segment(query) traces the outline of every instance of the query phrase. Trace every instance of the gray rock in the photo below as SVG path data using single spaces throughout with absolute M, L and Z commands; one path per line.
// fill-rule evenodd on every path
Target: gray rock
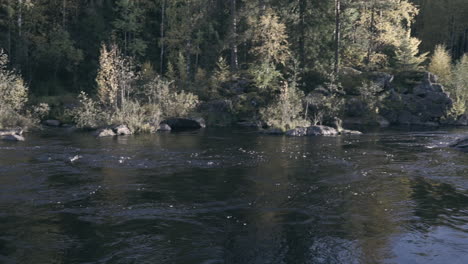
M 167 124 L 160 124 L 157 130 L 158 131 L 170 131 L 172 130 L 170 126 Z
M 61 124 L 62 123 L 58 120 L 45 120 L 43 123 L 44 125 L 52 127 L 59 127 Z
M 11 135 L 21 135 L 23 134 L 23 130 L 21 128 L 17 128 L 15 129 L 4 129 L 0 130 L 0 136 Z
M 206 126 L 205 120 L 202 118 L 170 118 L 160 123 L 165 124 L 166 124 L 170 126 L 172 130 L 185 130 L 196 129 L 205 128 Z
M 286 135 L 291 136 L 335 136 L 339 134 L 339 133 L 335 128 L 326 126 L 318 125 L 314 125 L 316 126 L 304 127 L 299 127 L 291 130 L 287 130 Z
M 326 126 L 320 125 L 314 125 L 316 126 L 312 126 L 308 127 L 307 131 L 307 135 L 310 136 L 335 136 L 339 134 L 337 130 L 334 128 Z
M 430 73 L 425 73 L 422 78 L 419 83 L 412 90 L 408 89 L 409 93 L 403 93 L 392 90 L 386 100 L 385 107 L 381 112 L 384 118 L 393 123 L 404 125 L 411 125 L 434 126 L 440 124 L 441 120 L 445 117 L 451 108 L 453 103 L 448 94 L 444 90 L 443 86 L 435 82 L 437 81 L 437 77 Z
M 344 129 L 339 133 L 342 135 L 362 135 L 363 133 L 359 131 L 355 130 L 350 130 Z
M 104 129 L 100 129 L 95 132 L 95 136 L 98 137 L 109 137 L 118 135 L 111 129 L 107 128 L 106 128 L 102 128 Z
M 288 136 L 300 137 L 301 136 L 307 136 L 308 127 L 299 127 L 297 128 L 286 131 L 285 135 L 286 134 Z
M 202 111 L 219 113 L 222 112 L 228 112 L 228 113 L 232 112 L 233 108 L 233 104 L 231 100 L 223 99 L 219 99 L 221 100 L 215 100 L 204 103 L 199 107 Z
M 23 136 L 15 134 L 10 134 L 8 135 L 2 135 L 1 138 L 2 140 L 7 141 L 25 141 L 25 138 Z
M 379 115 L 378 115 L 376 119 L 377 122 L 381 128 L 385 128 L 390 126 L 390 122 L 385 118 Z
M 117 126 L 112 129 L 115 134 L 118 135 L 130 135 L 134 133 L 125 125 L 120 125 L 118 126 Z
M 462 138 L 449 145 L 451 148 L 455 148 L 456 149 L 464 152 L 468 152 L 468 137 L 464 138 Z

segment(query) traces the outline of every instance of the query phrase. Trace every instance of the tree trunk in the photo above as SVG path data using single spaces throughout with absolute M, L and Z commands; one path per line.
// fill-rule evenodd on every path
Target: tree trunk
M 164 24 L 165 18 L 165 8 L 166 0 L 162 0 L 161 12 L 161 16 L 160 39 L 161 43 L 160 56 L 160 74 L 163 75 L 164 71 L 164 57 L 165 47 L 164 38 L 165 34 L 164 30 L 165 30 Z
M 299 50 L 300 60 L 299 58 L 300 63 L 300 67 L 303 68 L 305 65 L 305 16 L 307 1 L 305 0 L 300 0 L 299 7 L 299 30 L 300 34 L 299 39 Z
M 341 23 L 340 17 L 341 11 L 341 0 L 335 0 L 335 58 L 334 69 L 335 77 L 338 73 L 339 71 L 340 55 L 339 57 L 340 53 Z
M 238 69 L 238 57 L 237 36 L 237 5 L 236 0 L 231 0 L 231 14 L 232 18 L 231 31 L 232 36 L 231 37 L 231 69 L 234 70 L 234 71 Z

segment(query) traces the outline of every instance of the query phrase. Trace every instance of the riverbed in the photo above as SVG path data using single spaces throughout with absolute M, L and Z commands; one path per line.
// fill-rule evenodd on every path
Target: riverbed
M 417 130 L 399 129 L 372 131 L 360 136 L 316 137 L 299 138 L 265 135 L 246 129 L 213 129 L 193 131 L 128 136 L 98 139 L 87 133 L 68 133 L 59 129 L 45 131 L 35 135 L 26 134 L 26 142 L 0 142 L 0 263 L 204 263 L 289 263 L 468 263 L 468 155 L 449 148 L 448 144 L 468 132 L 462 129 Z

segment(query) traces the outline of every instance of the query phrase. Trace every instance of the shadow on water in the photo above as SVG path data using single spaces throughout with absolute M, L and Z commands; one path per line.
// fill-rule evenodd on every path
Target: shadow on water
M 300 138 L 261 135 L 248 130 L 207 129 L 196 131 L 97 139 L 85 134 L 56 134 L 33 137 L 20 144 L 0 143 L 0 262 L 9 263 L 441 263 L 463 263 L 467 256 L 468 210 L 468 158 L 463 154 L 446 148 L 448 142 L 461 135 L 459 131 L 409 131 L 371 132 L 363 136 Z

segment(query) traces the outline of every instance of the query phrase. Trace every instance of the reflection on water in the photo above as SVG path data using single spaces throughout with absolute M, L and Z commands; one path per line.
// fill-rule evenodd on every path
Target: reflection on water
M 34 137 L 23 143 L 0 143 L 0 263 L 467 263 L 468 257 L 468 156 L 445 147 L 463 131 L 408 132 L 398 131 L 346 137 L 291 138 L 260 135 L 251 131 L 239 130 L 208 129 L 202 131 L 97 139 L 84 134 L 69 135 L 60 133 Z M 79 159 L 71 161 L 78 154 Z

